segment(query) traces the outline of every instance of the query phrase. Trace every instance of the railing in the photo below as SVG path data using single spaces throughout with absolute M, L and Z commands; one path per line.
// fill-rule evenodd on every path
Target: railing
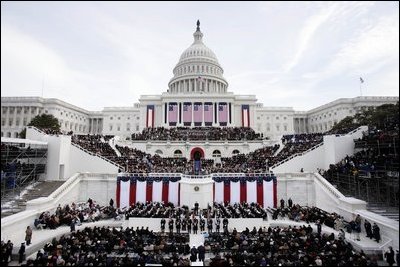
M 80 173 L 78 173 L 74 175 L 67 180 L 58 188 L 52 193 L 47 197 L 55 199 L 59 196 L 70 187 L 73 183 L 79 179 L 82 174 Z
M 37 131 L 42 134 L 47 135 L 47 134 L 43 131 L 34 126 L 27 126 L 27 128 L 33 129 Z
M 271 169 L 275 168 L 284 163 L 298 156 L 301 156 L 321 146 L 325 143 L 323 142 L 322 142 L 318 144 L 305 151 L 294 154 L 287 158 L 275 164 L 271 167 Z
M 314 177 L 315 175 L 316 180 L 318 180 L 322 186 L 334 195 L 337 199 L 345 197 L 341 192 L 334 187 L 324 178 L 319 174 L 317 173 L 315 173 Z
M 106 158 L 105 157 L 88 150 L 71 141 L 71 145 L 72 145 L 81 150 L 93 156 L 96 156 L 100 158 L 117 167 L 122 170 L 125 170 L 125 168 L 114 162 Z

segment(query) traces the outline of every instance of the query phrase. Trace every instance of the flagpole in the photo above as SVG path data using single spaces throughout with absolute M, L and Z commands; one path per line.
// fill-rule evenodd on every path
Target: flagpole
M 362 82 L 360 80 L 360 86 L 359 84 L 360 88 L 360 96 L 362 96 L 362 86 L 361 88 Z

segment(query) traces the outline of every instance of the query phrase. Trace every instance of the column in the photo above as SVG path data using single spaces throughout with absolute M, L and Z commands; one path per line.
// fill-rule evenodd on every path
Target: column
M 198 81 L 197 83 L 196 79 L 194 79 L 194 88 L 195 88 L 194 92 L 197 92 L 198 90 L 198 86 L 197 85 Z
M 192 117 L 191 124 L 189 125 L 193 126 L 194 124 L 194 102 L 191 102 L 191 104 L 192 114 L 191 112 Z
M 202 124 L 200 125 L 205 126 L 204 117 L 204 106 L 205 102 L 202 102 Z

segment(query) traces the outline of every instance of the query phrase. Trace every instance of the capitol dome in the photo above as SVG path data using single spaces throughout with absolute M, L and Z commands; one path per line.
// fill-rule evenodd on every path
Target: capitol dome
M 223 71 L 214 52 L 203 43 L 203 34 L 200 30 L 200 22 L 197 20 L 197 28 L 195 33 L 193 34 L 194 38 L 193 44 L 183 52 L 177 64 L 173 70 L 174 76 L 169 83 L 169 92 L 174 94 L 209 93 L 226 93 L 227 91 L 228 84 L 223 75 Z

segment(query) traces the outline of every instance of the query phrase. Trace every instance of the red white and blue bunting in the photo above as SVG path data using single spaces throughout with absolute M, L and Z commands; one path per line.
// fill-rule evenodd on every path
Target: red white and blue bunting
M 180 185 L 178 181 L 181 177 L 158 177 L 136 176 L 119 176 L 117 179 L 117 188 L 116 197 L 117 207 L 121 208 L 128 207 L 133 204 L 139 202 L 144 203 L 148 201 L 162 202 L 166 203 L 170 202 L 175 205 L 179 205 Z
M 247 176 L 243 177 L 213 177 L 214 182 L 214 202 L 227 202 L 232 204 L 244 202 L 251 203 L 257 203 L 263 207 L 277 207 L 277 181 L 275 176 Z

